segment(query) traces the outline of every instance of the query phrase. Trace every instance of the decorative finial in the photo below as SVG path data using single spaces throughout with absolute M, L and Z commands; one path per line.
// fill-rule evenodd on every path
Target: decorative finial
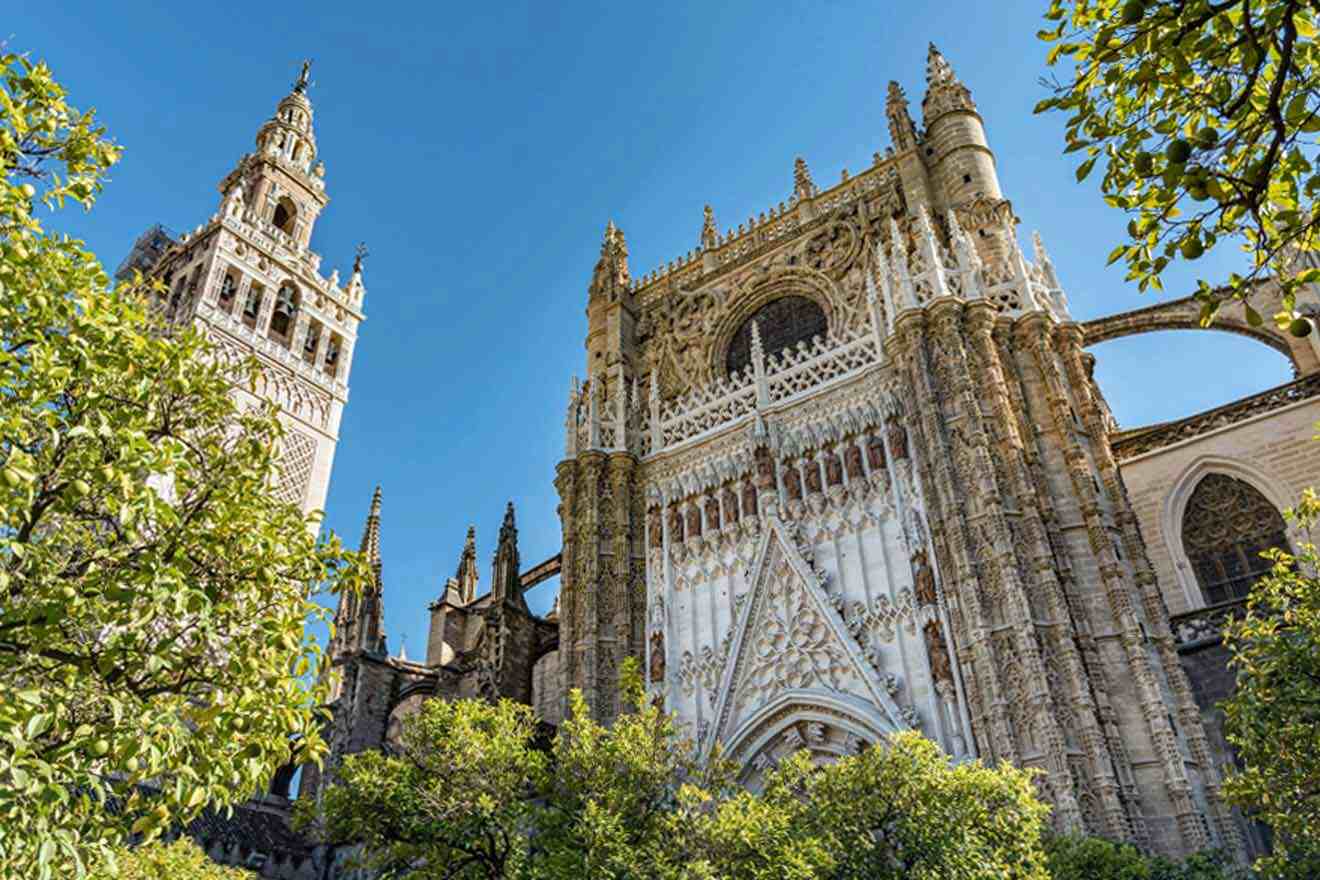
M 928 133 L 933 122 L 949 112 L 960 111 L 976 112 L 976 105 L 969 90 L 957 77 L 949 63 L 933 42 L 929 48 L 926 73 L 927 77 L 927 89 L 922 101 L 923 113 L 923 121 Z
M 708 204 L 704 206 L 703 217 L 703 225 L 701 235 L 701 244 L 704 249 L 713 249 L 717 244 L 718 234 L 712 207 Z
M 362 272 L 364 260 L 370 254 L 365 242 L 360 242 L 355 249 L 355 258 L 353 266 L 353 272 L 358 275 Z
M 886 102 L 886 112 L 891 140 L 891 149 L 902 151 L 914 147 L 916 143 L 916 129 L 909 111 L 907 98 L 901 86 L 895 81 L 889 81 Z
M 798 199 L 809 199 L 815 194 L 815 186 L 805 160 L 801 157 L 796 157 L 794 165 L 794 192 Z
M 957 80 L 950 65 L 935 44 L 931 42 L 928 49 L 927 72 L 927 83 L 941 83 Z
M 310 85 L 310 68 L 312 63 L 312 59 L 304 59 L 302 63 L 300 75 L 293 88 L 293 91 L 298 94 L 305 94 Z

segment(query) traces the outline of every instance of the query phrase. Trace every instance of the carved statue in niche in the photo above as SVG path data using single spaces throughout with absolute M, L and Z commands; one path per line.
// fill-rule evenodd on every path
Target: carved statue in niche
M 815 458 L 808 456 L 804 461 L 805 478 L 806 488 L 809 494 L 819 494 L 822 490 L 822 480 L 820 470 L 820 464 Z
M 651 683 L 658 683 L 664 681 L 665 669 L 664 638 L 662 632 L 656 631 L 651 634 L 650 647 L 649 679 Z
M 736 523 L 739 518 L 739 513 L 736 493 L 731 485 L 726 485 L 722 491 L 722 498 L 724 509 L 724 517 L 727 522 L 732 523 Z
M 932 676 L 936 682 L 952 682 L 952 667 L 946 644 L 938 621 L 932 620 L 925 625 L 924 630 L 926 644 L 930 661 Z
M 662 527 L 660 510 L 658 506 L 651 506 L 648 511 L 648 519 L 649 545 L 653 549 L 661 547 L 663 542 Z
M 891 452 L 896 459 L 903 460 L 908 459 L 907 434 L 905 429 L 896 417 L 891 417 L 888 426 L 888 438 Z
M 873 434 L 868 437 L 866 446 L 867 464 L 872 472 L 884 472 L 886 465 L 885 453 L 882 439 L 879 435 Z
M 756 468 L 756 484 L 757 488 L 765 490 L 774 488 L 775 483 L 775 466 L 772 454 L 767 446 L 758 446 L 754 453 Z
M 863 479 L 865 475 L 863 464 L 861 448 L 855 441 L 851 441 L 846 444 L 844 455 L 844 465 L 849 478 L 855 480 Z
M 800 501 L 803 495 L 800 475 L 796 466 L 789 465 L 785 468 L 784 479 L 784 485 L 789 501 Z
M 700 537 L 702 530 L 700 505 L 695 500 L 688 505 L 686 513 L 686 538 L 692 538 Z
M 705 526 L 708 531 L 718 531 L 720 527 L 720 520 L 719 501 L 713 492 L 711 495 L 707 496 L 705 503 Z
M 934 605 L 936 601 L 936 582 L 932 567 L 929 563 L 925 549 L 923 548 L 917 550 L 912 559 L 915 595 L 920 606 Z
M 757 492 L 756 487 L 750 478 L 743 484 L 742 491 L 742 514 L 749 516 L 755 516 L 757 513 Z
M 843 469 L 838 455 L 833 451 L 827 451 L 824 455 L 824 461 L 826 473 L 826 479 L 827 485 L 831 486 L 840 485 L 843 481 Z
M 683 541 L 683 526 L 682 517 L 677 504 L 672 504 L 669 510 L 669 522 L 670 540 L 677 543 Z

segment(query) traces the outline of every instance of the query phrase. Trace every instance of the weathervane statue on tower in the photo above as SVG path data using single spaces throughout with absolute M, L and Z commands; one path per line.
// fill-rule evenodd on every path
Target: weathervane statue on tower
M 312 59 L 304 59 L 302 65 L 299 77 L 294 86 L 294 92 L 301 94 L 306 92 L 310 84 L 309 76 Z

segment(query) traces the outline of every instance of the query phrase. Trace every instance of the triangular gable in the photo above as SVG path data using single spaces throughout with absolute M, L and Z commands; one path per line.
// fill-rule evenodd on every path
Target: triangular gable
M 725 742 L 758 708 L 787 693 L 820 692 L 859 699 L 878 708 L 897 729 L 906 728 L 893 701 L 880 684 L 877 672 L 869 665 L 782 521 L 769 515 L 751 573 L 750 588 L 735 625 L 706 750 L 717 740 Z

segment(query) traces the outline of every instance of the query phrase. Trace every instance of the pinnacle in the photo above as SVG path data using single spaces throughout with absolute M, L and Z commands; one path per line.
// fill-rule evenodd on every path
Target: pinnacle
M 794 193 L 799 198 L 810 198 L 815 192 L 815 186 L 804 158 L 800 156 L 795 159 L 794 166 Z
M 703 248 L 712 248 L 717 244 L 718 238 L 718 234 L 712 207 L 708 204 L 704 206 L 703 215 L 703 224 L 700 239 Z
M 947 60 L 932 41 L 928 48 L 927 71 L 927 80 L 928 84 L 957 82 L 957 78 Z
M 381 560 L 380 553 L 380 518 L 382 495 L 381 486 L 377 485 L 374 492 L 361 543 L 360 552 L 367 554 L 369 564 L 378 566 Z

